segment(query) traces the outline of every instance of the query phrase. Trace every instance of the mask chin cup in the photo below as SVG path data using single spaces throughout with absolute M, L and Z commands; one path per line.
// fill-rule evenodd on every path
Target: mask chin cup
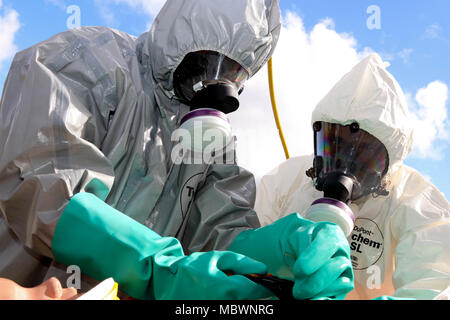
M 330 222 L 334 223 L 339 226 L 347 237 L 353 232 L 354 224 L 355 219 L 354 214 L 350 207 L 344 203 L 335 199 L 327 198 L 322 198 L 313 202 L 308 210 L 305 215 L 305 218 L 311 221 L 316 222 Z
M 179 130 L 184 130 L 184 134 L 180 134 L 182 138 L 181 143 L 184 149 L 198 153 L 205 152 L 222 150 L 229 144 L 232 138 L 232 131 L 229 119 L 223 112 L 213 109 L 204 108 L 202 109 L 197 109 L 186 114 L 181 120 Z
M 235 111 L 239 108 L 239 94 L 234 86 L 230 84 L 222 83 L 216 84 L 210 84 L 201 90 L 197 92 L 193 98 L 190 103 L 191 110 L 196 110 L 202 108 L 208 108 L 210 107 L 222 112 L 222 113 L 227 114 L 231 113 Z

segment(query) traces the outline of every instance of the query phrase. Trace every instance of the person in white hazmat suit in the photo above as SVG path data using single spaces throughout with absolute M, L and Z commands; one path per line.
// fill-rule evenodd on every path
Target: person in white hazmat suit
M 81 290 L 85 291 L 102 280 L 113 277 L 123 292 L 137 299 L 255 299 L 273 297 L 272 292 L 241 275 L 264 274 L 269 271 L 267 261 L 255 261 L 245 253 L 245 246 L 233 241 L 245 231 L 252 231 L 261 227 L 253 207 L 256 189 L 253 175 L 237 165 L 235 161 L 219 162 L 235 149 L 215 150 L 209 154 L 214 161 L 189 162 L 191 153 L 179 148 L 173 133 L 194 119 L 207 119 L 202 122 L 226 132 L 227 123 L 225 114 L 236 110 L 244 82 L 255 74 L 270 58 L 275 48 L 281 27 L 279 6 L 277 0 L 169 0 L 156 18 L 150 31 L 137 38 L 116 30 L 102 27 L 83 27 L 64 32 L 19 53 L 15 57 L 5 84 L 0 109 L 0 277 L 11 279 L 23 286 L 35 286 L 54 275 L 63 281 L 67 278 L 75 283 L 77 266 L 82 274 Z M 285 256 L 278 245 L 273 247 L 271 266 L 288 269 L 296 283 L 293 294 L 296 298 L 342 297 L 353 288 L 349 249 L 343 233 L 336 232 L 333 225 L 318 223 L 308 226 L 322 236 L 310 242 L 288 248 L 294 258 L 287 266 L 283 259 L 275 260 L 275 256 Z M 311 271 L 323 266 L 333 271 L 327 282 L 321 281 L 314 292 L 301 283 L 309 275 L 292 275 L 293 263 L 306 260 L 300 256 L 309 243 L 340 252 L 330 267 L 328 259 L 308 260 Z M 303 231 L 294 229 L 291 233 L 293 238 L 300 236 Z M 275 232 L 273 238 L 282 238 Z
M 344 193 L 344 203 L 349 204 L 354 224 L 348 237 L 355 279 L 355 289 L 347 295 L 347 299 L 373 299 L 381 296 L 422 299 L 433 299 L 450 287 L 450 206 L 444 195 L 418 172 L 402 162 L 410 152 L 413 144 L 413 132 L 404 95 L 398 83 L 386 69 L 386 65 L 377 54 L 372 54 L 361 62 L 342 78 L 319 103 L 311 115 L 315 136 L 315 155 L 291 158 L 263 177 L 257 189 L 255 209 L 263 225 L 268 225 L 294 212 L 307 215 L 312 205 L 321 199 L 337 199 Z M 350 181 L 349 188 L 340 189 L 334 183 L 335 190 L 325 190 L 326 183 L 332 186 L 336 177 L 345 183 Z

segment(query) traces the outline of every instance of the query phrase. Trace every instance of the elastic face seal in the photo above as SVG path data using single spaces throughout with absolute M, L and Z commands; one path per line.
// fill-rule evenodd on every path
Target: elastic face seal
M 239 105 L 239 94 L 242 92 L 244 84 L 248 77 L 247 71 L 236 62 L 222 54 L 212 51 L 196 51 L 188 54 L 176 70 L 174 74 L 174 90 L 177 98 L 187 105 L 191 106 L 191 110 L 202 108 L 213 108 L 226 113 L 230 113 L 238 109 Z

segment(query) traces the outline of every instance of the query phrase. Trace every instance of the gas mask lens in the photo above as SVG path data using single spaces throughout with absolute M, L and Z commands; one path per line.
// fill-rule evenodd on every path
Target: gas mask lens
M 328 196 L 332 197 L 344 202 L 353 201 L 361 197 L 371 193 L 383 194 L 384 189 L 381 185 L 381 181 L 388 169 L 389 161 L 387 150 L 379 140 L 359 127 L 357 123 L 345 126 L 323 122 L 316 122 L 314 125 L 315 147 L 314 174 L 316 178 L 316 188 L 329 194 Z
M 185 104 L 191 106 L 191 110 L 203 108 L 212 108 L 220 111 L 226 114 L 236 111 L 239 106 L 239 95 L 242 91 L 245 82 L 248 78 L 248 73 L 240 64 L 222 54 L 212 51 L 198 51 L 187 54 L 175 72 L 173 81 L 175 94 Z

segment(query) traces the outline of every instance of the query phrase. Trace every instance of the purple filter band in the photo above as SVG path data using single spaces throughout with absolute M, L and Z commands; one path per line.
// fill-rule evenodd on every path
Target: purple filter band
M 193 118 L 201 116 L 215 116 L 220 118 L 229 123 L 231 123 L 230 122 L 227 116 L 223 113 L 217 110 L 213 109 L 197 109 L 185 115 L 182 119 L 180 125 L 184 124 L 184 123 Z
M 340 208 L 346 212 L 352 220 L 354 223 L 355 219 L 354 215 L 351 209 L 344 203 L 340 201 L 330 198 L 322 198 L 313 202 L 312 205 L 319 204 L 328 204 L 336 206 Z

